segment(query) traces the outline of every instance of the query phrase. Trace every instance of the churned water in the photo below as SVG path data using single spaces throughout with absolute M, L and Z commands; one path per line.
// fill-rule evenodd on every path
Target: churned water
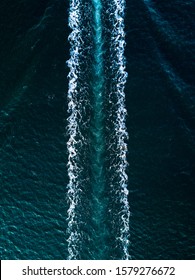
M 0 114 L 0 198 L 1 212 L 0 259 L 195 259 L 195 237 L 194 142 L 194 42 L 193 1 L 164 1 L 144 0 L 140 1 L 118 0 L 85 0 L 26 2 L 20 1 L 16 4 L 6 0 L 0 6 L 1 29 L 0 54 L 1 61 Z

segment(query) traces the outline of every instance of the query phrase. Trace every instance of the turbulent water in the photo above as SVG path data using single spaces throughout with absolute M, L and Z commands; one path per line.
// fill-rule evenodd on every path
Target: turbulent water
M 1 60 L 0 115 L 0 194 L 1 216 L 0 253 L 1 259 L 195 259 L 194 239 L 195 235 L 194 220 L 195 216 L 194 165 L 194 63 L 193 1 L 174 1 L 76 0 L 65 1 L 45 0 L 40 2 L 28 1 L 20 1 L 16 4 L 6 0 L 0 6 L 1 29 L 0 56 Z
M 126 77 L 124 51 L 125 42 L 124 21 L 124 13 L 125 1 L 114 1 L 108 5 L 103 5 L 102 1 L 98 0 L 92 1 L 90 9 L 83 9 L 83 1 L 70 1 L 69 25 L 72 31 L 69 37 L 71 48 L 70 50 L 71 58 L 67 61 L 70 69 L 69 75 L 68 108 L 70 115 L 68 118 L 68 124 L 69 140 L 67 145 L 69 154 L 68 169 L 69 182 L 67 195 L 69 200 L 68 219 L 68 245 L 69 259 L 74 259 L 81 258 L 82 254 L 82 248 L 85 244 L 83 237 L 85 234 L 82 228 L 82 224 L 85 219 L 85 210 L 82 215 L 79 215 L 88 194 L 82 196 L 82 188 L 89 188 L 92 197 L 88 199 L 88 210 L 91 214 L 91 218 L 88 219 L 92 229 L 88 237 L 91 241 L 95 249 L 92 253 L 93 258 L 103 259 L 107 256 L 109 248 L 107 242 L 109 235 L 109 223 L 116 223 L 119 230 L 115 236 L 116 241 L 121 248 L 122 252 L 122 258 L 128 259 L 129 255 L 128 251 L 129 221 L 130 214 L 128 201 L 127 176 L 126 172 L 127 162 L 126 156 L 127 146 L 125 141 L 127 134 L 125 123 L 126 112 L 124 87 L 126 82 Z M 117 211 L 108 207 L 108 200 L 113 198 L 118 201 L 117 215 L 118 217 L 110 222 L 107 221 L 108 213 Z M 110 30 L 109 36 L 106 31 L 106 21 L 103 20 L 103 16 L 108 17 L 113 26 Z M 89 27 L 91 41 L 86 41 L 86 34 L 82 32 L 86 29 L 85 24 Z M 92 72 L 87 82 L 85 76 L 87 64 L 90 64 L 90 70 Z M 91 109 L 84 119 L 82 117 L 86 102 Z M 107 148 L 106 141 L 106 134 L 114 134 Z M 105 66 L 108 62 L 110 66 L 111 75 L 107 75 L 105 71 Z M 115 115 L 112 119 L 113 124 L 112 127 L 106 119 Z M 83 157 L 83 150 L 89 150 L 85 160 Z M 88 132 L 82 129 L 88 122 Z M 111 41 L 106 46 L 105 39 L 106 38 Z M 83 61 L 83 51 L 85 55 L 86 62 Z M 106 58 L 104 52 L 108 47 L 107 54 Z M 115 153 L 109 152 L 116 147 Z M 113 165 L 113 157 L 117 161 Z M 91 11 L 92 17 L 88 16 Z M 108 170 L 112 170 L 112 175 Z M 112 176 L 109 179 L 108 174 Z M 109 102 L 109 106 L 105 104 Z M 89 169 L 89 173 L 85 171 Z M 91 51 L 84 51 L 88 49 Z

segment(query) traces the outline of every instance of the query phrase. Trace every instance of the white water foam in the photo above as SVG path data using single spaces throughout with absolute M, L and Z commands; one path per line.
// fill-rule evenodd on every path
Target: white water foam
M 79 175 L 81 171 L 81 167 L 79 163 L 79 152 L 84 142 L 84 138 L 81 131 L 81 125 L 78 121 L 82 114 L 79 96 L 83 91 L 79 87 L 80 69 L 82 58 L 83 41 L 82 38 L 82 14 L 81 12 L 82 0 L 70 0 L 69 25 L 72 31 L 69 37 L 71 58 L 68 61 L 69 70 L 68 111 L 69 113 L 67 129 L 69 137 L 67 144 L 68 154 L 68 171 L 69 181 L 67 195 L 69 204 L 68 215 L 68 226 L 67 230 L 68 236 L 68 259 L 76 259 L 80 258 L 80 244 L 82 241 L 78 214 L 81 203 L 81 191 Z M 128 135 L 125 123 L 126 119 L 125 98 L 124 89 L 127 77 L 125 69 L 125 60 L 124 53 L 125 43 L 124 20 L 124 15 L 125 1 L 113 0 L 110 4 L 111 18 L 113 25 L 111 40 L 111 52 L 115 52 L 115 59 L 113 59 L 111 66 L 116 74 L 114 81 L 116 90 L 111 93 L 116 96 L 117 100 L 115 126 L 115 132 L 117 143 L 117 162 L 116 171 L 119 176 L 119 188 L 120 186 L 119 198 L 121 207 L 120 214 L 120 233 L 117 237 L 123 248 L 123 259 L 130 259 L 128 251 L 129 243 L 129 221 L 130 215 L 128 199 L 128 193 L 127 182 L 128 178 L 126 173 L 127 163 L 126 155 L 127 151 L 127 146 L 126 142 Z M 98 111 L 96 116 L 99 118 L 100 108 L 102 101 L 103 72 L 102 71 L 103 64 L 101 52 L 102 52 L 101 22 L 100 21 L 101 1 L 94 0 L 94 6 L 96 7 L 95 18 L 95 25 L 96 31 L 95 36 L 96 44 L 96 50 L 95 57 L 98 76 L 100 84 L 95 83 L 93 88 L 96 98 L 96 103 Z M 99 139 L 102 138 L 101 129 L 98 129 L 98 135 L 96 141 L 99 145 Z M 99 121 L 94 125 L 100 128 L 103 122 Z M 97 154 L 97 161 L 99 158 L 99 154 Z M 99 178 L 100 173 L 97 174 Z
M 79 171 L 80 167 L 79 167 L 77 158 L 78 156 L 78 147 L 77 145 L 78 139 L 82 139 L 82 135 L 79 128 L 78 121 L 79 110 L 78 91 L 78 84 L 80 53 L 82 49 L 81 26 L 80 28 L 81 17 L 80 8 L 81 4 L 80 0 L 70 0 L 69 23 L 69 27 L 73 30 L 69 36 L 70 48 L 70 52 L 71 56 L 67 63 L 70 69 L 68 77 L 69 78 L 68 101 L 68 111 L 69 113 L 67 131 L 68 131 L 69 139 L 67 143 L 68 155 L 68 173 L 69 181 L 67 195 L 68 200 L 69 204 L 68 215 L 68 225 L 67 232 L 69 236 L 67 241 L 68 243 L 68 259 L 78 259 L 79 255 L 79 248 L 80 236 L 79 229 L 76 212 L 77 207 L 79 202 L 81 189 L 79 187 L 79 179 L 78 181 Z
M 130 209 L 128 199 L 128 177 L 126 171 L 128 165 L 127 160 L 127 145 L 126 140 L 128 139 L 128 135 L 126 127 L 126 118 L 127 112 L 125 106 L 125 95 L 124 91 L 127 78 L 127 73 L 126 71 L 124 51 L 125 51 L 125 33 L 124 29 L 125 27 L 124 20 L 125 0 L 114 0 L 110 2 L 109 13 L 110 11 L 110 18 L 113 27 L 112 31 L 111 44 L 111 53 L 115 52 L 115 58 L 112 62 L 111 67 L 114 71 L 115 75 L 114 81 L 116 84 L 116 89 L 111 92 L 111 95 L 116 95 L 117 99 L 117 107 L 116 105 L 117 114 L 115 122 L 115 130 L 117 145 L 117 151 L 119 151 L 117 155 L 118 162 L 115 169 L 118 174 L 119 178 L 119 184 L 120 188 L 119 195 L 120 196 L 119 200 L 121 205 L 120 218 L 120 236 L 117 236 L 117 238 L 121 244 L 123 249 L 123 259 L 130 259 L 129 250 L 129 231 Z M 116 193 L 118 196 L 118 191 Z

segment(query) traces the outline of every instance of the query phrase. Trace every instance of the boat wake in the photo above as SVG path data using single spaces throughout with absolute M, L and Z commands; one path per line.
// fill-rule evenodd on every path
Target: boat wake
M 69 68 L 68 111 L 69 115 L 67 129 L 69 138 L 67 142 L 68 156 L 68 169 L 69 183 L 67 187 L 67 197 L 69 206 L 67 219 L 68 223 L 67 231 L 68 253 L 68 259 L 82 259 L 86 246 L 91 246 L 92 250 L 88 250 L 88 258 L 97 259 L 113 258 L 107 241 L 110 235 L 114 233 L 115 246 L 119 248 L 121 259 L 130 259 L 129 250 L 129 224 L 130 214 L 128 198 L 128 177 L 126 171 L 128 165 L 127 160 L 127 143 L 128 135 L 126 127 L 125 86 L 127 75 L 125 68 L 125 58 L 124 54 L 125 46 L 124 15 L 125 1 L 113 0 L 108 3 L 104 3 L 100 0 L 93 0 L 91 4 L 81 0 L 70 0 L 69 25 L 71 32 L 69 36 L 70 48 L 70 58 L 67 63 Z M 107 75 L 106 64 L 111 68 Z M 112 215 L 112 221 L 109 220 Z

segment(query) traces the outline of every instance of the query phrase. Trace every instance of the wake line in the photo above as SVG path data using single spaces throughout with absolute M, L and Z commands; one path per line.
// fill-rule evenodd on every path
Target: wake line
M 78 77 L 79 71 L 80 53 L 82 49 L 82 43 L 80 21 L 81 21 L 80 6 L 81 5 L 80 0 L 71 0 L 70 3 L 69 22 L 69 26 L 72 30 L 72 31 L 68 38 L 71 46 L 70 49 L 71 58 L 67 62 L 70 69 L 68 77 L 69 78 L 68 101 L 68 111 L 70 115 L 68 119 L 68 124 L 67 128 L 69 137 L 67 144 L 68 154 L 68 173 L 69 181 L 67 195 L 69 205 L 68 214 L 68 225 L 67 232 L 69 236 L 67 241 L 68 243 L 68 259 L 77 259 L 79 256 L 79 243 L 80 239 L 79 226 L 78 227 L 79 222 L 76 213 L 76 209 L 78 205 L 80 199 L 80 195 L 79 180 L 78 181 L 79 174 L 78 155 L 78 149 L 77 140 L 78 136 L 82 137 L 78 124 L 77 119 L 79 112 L 78 105 Z
M 115 170 L 118 175 L 118 183 L 119 187 L 115 192 L 118 197 L 121 206 L 120 215 L 120 228 L 119 235 L 117 238 L 121 245 L 123 252 L 123 259 L 130 259 L 129 250 L 129 231 L 130 209 L 128 201 L 128 194 L 129 194 L 127 182 L 128 182 L 128 177 L 126 171 L 128 165 L 127 160 L 127 147 L 126 140 L 128 139 L 128 135 L 126 125 L 126 118 L 127 112 L 125 106 L 125 95 L 124 91 L 127 78 L 127 74 L 126 69 L 124 52 L 125 50 L 125 31 L 124 18 L 125 0 L 112 0 L 109 7 L 110 16 L 110 20 L 112 23 L 113 28 L 111 34 L 112 34 L 111 41 L 111 53 L 115 53 L 115 59 L 112 60 L 111 64 L 111 68 L 114 74 L 115 79 L 115 86 L 111 94 L 116 96 L 117 100 L 116 118 L 114 126 L 115 128 L 115 134 L 117 145 L 117 162 Z
M 110 43 L 110 56 L 112 60 L 110 63 L 113 78 L 110 82 L 105 75 L 104 38 L 103 34 L 104 28 L 102 21 L 103 8 L 101 0 L 92 0 L 91 10 L 92 18 L 86 13 L 84 5 L 85 1 L 79 0 L 70 0 L 69 19 L 69 25 L 71 32 L 69 36 L 70 48 L 70 58 L 67 63 L 69 68 L 68 111 L 69 115 L 67 129 L 69 139 L 67 143 L 68 155 L 68 162 L 67 166 L 68 170 L 69 183 L 67 187 L 68 211 L 68 215 L 67 219 L 68 223 L 67 231 L 68 253 L 68 259 L 80 259 L 82 254 L 82 249 L 85 245 L 84 238 L 86 234 L 86 230 L 82 230 L 82 225 L 86 223 L 86 213 L 83 209 L 83 205 L 87 199 L 84 193 L 88 191 L 89 186 L 91 193 L 86 195 L 90 197 L 89 210 L 93 230 L 92 237 L 88 239 L 95 253 L 94 259 L 104 259 L 106 250 L 106 242 L 108 235 L 107 221 L 105 220 L 109 197 L 104 197 L 106 188 L 114 187 L 113 191 L 120 204 L 120 209 L 116 220 L 120 220 L 117 226 L 119 229 L 116 239 L 122 249 L 123 259 L 129 259 L 129 222 L 130 214 L 128 201 L 127 176 L 126 172 L 127 164 L 126 154 L 127 152 L 127 146 L 126 142 L 128 135 L 125 123 L 126 119 L 125 98 L 124 89 L 127 77 L 125 66 L 124 50 L 125 46 L 124 17 L 124 13 L 125 1 L 112 0 L 109 6 L 110 14 L 109 18 L 112 23 Z M 114 157 L 117 159 L 112 167 L 117 176 L 117 182 L 111 181 L 106 182 L 105 153 L 105 118 L 106 114 L 105 109 L 105 100 L 106 88 L 105 83 L 115 84 L 112 90 L 107 96 L 115 96 L 117 100 L 114 113 L 114 131 L 114 140 L 117 147 Z M 90 78 L 92 83 L 85 79 L 85 72 L 88 66 L 83 60 L 83 54 L 92 46 L 92 53 L 87 53 L 87 57 L 91 58 L 89 69 L 92 69 Z M 86 100 L 90 106 L 90 114 L 84 116 L 86 105 Z M 89 153 L 90 161 L 87 152 L 86 158 L 82 157 L 86 147 L 91 152 Z M 90 178 L 85 169 L 88 168 L 88 160 L 90 162 Z M 85 40 L 86 33 L 89 29 L 91 37 Z M 88 125 L 87 131 L 83 128 L 87 117 Z M 86 30 L 83 24 L 87 22 L 91 25 Z M 87 181 L 86 185 L 82 182 Z M 110 186 L 105 184 L 109 182 Z

